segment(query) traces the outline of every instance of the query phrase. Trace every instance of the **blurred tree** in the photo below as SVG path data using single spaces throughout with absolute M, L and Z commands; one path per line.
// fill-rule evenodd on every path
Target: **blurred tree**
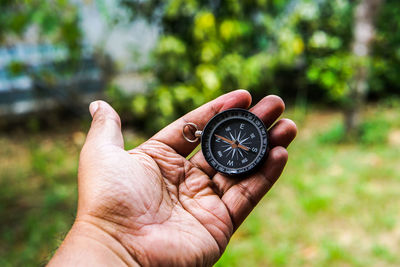
M 353 80 L 351 83 L 349 95 L 350 97 L 350 103 L 346 110 L 346 132 L 348 136 L 356 136 L 360 122 L 360 110 L 365 100 L 366 94 L 367 96 L 368 87 L 369 59 L 371 50 L 371 44 L 375 35 L 375 27 L 374 20 L 380 7 L 382 4 L 383 0 L 361 0 L 355 9 L 354 16 L 354 40 L 352 49 L 355 59 L 355 66 Z
M 46 42 L 61 45 L 66 47 L 69 53 L 70 58 L 79 60 L 81 52 L 82 44 L 81 45 L 82 35 L 79 23 L 78 8 L 72 1 L 64 0 L 42 1 L 38 0 L 20 1 L 8 0 L 2 0 L 0 3 L 1 10 L 0 15 L 0 44 L 5 45 L 12 45 L 18 42 L 25 41 L 28 28 L 35 28 L 37 31 L 37 36 L 32 37 L 38 42 Z M 27 41 L 32 42 L 32 40 Z

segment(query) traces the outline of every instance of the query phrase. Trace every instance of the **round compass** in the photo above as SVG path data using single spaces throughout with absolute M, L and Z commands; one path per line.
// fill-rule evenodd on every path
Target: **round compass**
M 263 122 L 255 114 L 243 109 L 229 109 L 214 116 L 207 124 L 201 134 L 201 146 L 206 160 L 213 168 L 222 173 L 230 175 L 239 175 L 247 174 L 257 168 L 264 160 L 267 154 L 268 143 L 267 130 Z

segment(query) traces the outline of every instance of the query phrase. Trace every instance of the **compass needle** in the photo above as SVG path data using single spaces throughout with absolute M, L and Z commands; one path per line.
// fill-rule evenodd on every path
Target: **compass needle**
M 231 136 L 232 140 L 235 140 L 235 138 L 233 137 L 231 132 L 229 132 L 230 136 Z M 233 142 L 235 141 L 231 141 Z
M 240 143 L 240 139 L 241 131 L 239 131 L 238 135 L 236 140 Z
M 241 145 L 242 144 L 251 137 L 247 137 L 246 139 L 240 141 Z M 244 137 L 244 136 L 243 135 L 243 137 Z
M 249 151 L 249 148 L 245 146 L 239 144 L 238 147 L 246 151 Z
M 230 144 L 233 144 L 235 142 L 233 141 L 228 139 L 228 138 L 215 134 L 215 136 L 224 141 Z
M 232 147 L 230 145 L 228 148 L 223 151 L 224 152 L 229 151 L 227 150 L 232 150 Z

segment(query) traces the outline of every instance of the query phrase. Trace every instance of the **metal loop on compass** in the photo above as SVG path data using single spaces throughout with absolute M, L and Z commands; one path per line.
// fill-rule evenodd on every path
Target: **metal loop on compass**
M 194 143 L 198 141 L 202 134 L 202 131 L 197 128 L 199 127 L 195 124 L 190 122 L 184 125 L 182 130 L 182 134 L 185 140 L 189 142 Z M 196 129 L 195 130 L 194 134 L 193 134 L 195 138 L 193 139 L 189 139 L 191 138 L 187 137 L 185 133 L 185 128 L 187 127 L 192 128 Z

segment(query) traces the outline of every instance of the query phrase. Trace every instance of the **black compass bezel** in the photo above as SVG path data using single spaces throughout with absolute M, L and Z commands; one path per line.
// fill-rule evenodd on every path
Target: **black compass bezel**
M 245 109 L 235 108 L 223 111 L 217 114 L 210 119 L 203 130 L 201 141 L 201 147 L 205 158 L 209 165 L 219 172 L 231 176 L 242 176 L 247 175 L 257 170 L 267 157 L 269 141 L 267 128 L 261 119 L 256 116 L 256 115 Z M 259 136 L 261 140 L 261 146 L 258 154 L 253 161 L 244 167 L 238 168 L 232 168 L 225 166 L 217 161 L 211 150 L 211 140 L 212 134 L 219 125 L 221 123 L 227 119 L 231 119 L 235 120 L 240 119 L 255 126 L 258 131 Z M 239 115 L 240 112 L 243 116 Z

